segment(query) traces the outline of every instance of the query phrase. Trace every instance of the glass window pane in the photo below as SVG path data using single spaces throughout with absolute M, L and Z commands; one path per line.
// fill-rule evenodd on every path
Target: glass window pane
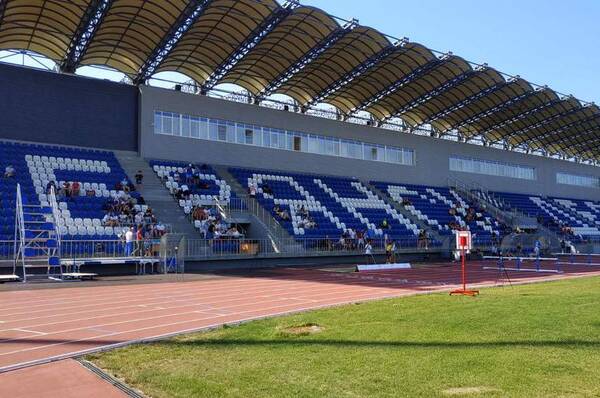
M 182 116 L 182 125 L 181 129 L 183 138 L 184 137 L 190 137 L 191 133 L 191 118 L 188 116 Z
M 178 136 L 182 135 L 181 134 L 181 128 L 180 123 L 181 115 L 177 114 L 174 114 L 172 119 L 173 121 L 173 135 Z
M 199 119 L 197 118 L 191 118 L 191 137 L 195 138 L 199 138 Z
M 218 125 L 216 121 L 212 120 L 210 120 L 209 123 L 209 139 L 212 140 L 218 140 Z
M 162 133 L 162 113 L 160 112 L 155 112 L 154 115 L 154 132 L 155 134 L 159 134 Z
M 202 139 L 209 139 L 209 133 L 208 135 L 209 126 L 208 119 L 202 118 L 200 118 L 199 123 L 199 138 Z

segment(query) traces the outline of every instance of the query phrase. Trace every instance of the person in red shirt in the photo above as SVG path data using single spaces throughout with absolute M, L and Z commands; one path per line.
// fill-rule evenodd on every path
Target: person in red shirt
M 135 238 L 136 242 L 137 251 L 138 255 L 141 255 L 142 254 L 143 242 L 143 233 L 141 225 L 139 226 L 137 226 Z
M 71 184 L 71 196 L 76 197 L 78 197 L 80 194 L 80 189 L 81 187 L 79 182 L 75 181 Z

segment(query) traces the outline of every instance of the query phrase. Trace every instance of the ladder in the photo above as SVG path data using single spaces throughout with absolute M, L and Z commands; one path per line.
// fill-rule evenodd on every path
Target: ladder
M 17 272 L 17 268 L 21 268 L 23 282 L 36 279 L 62 280 L 62 269 L 60 259 L 60 236 L 56 222 L 58 208 L 53 190 L 50 195 L 50 207 L 37 204 L 28 204 L 26 200 L 22 195 L 20 186 L 18 183 L 16 195 L 15 241 L 13 274 Z

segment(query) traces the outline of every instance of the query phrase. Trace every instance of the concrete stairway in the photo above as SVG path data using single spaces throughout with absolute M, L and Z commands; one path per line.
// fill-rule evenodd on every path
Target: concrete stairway
M 185 234 L 190 239 L 201 239 L 200 235 L 195 229 L 185 214 L 165 187 L 163 182 L 159 179 L 146 160 L 142 159 L 136 152 L 114 151 L 115 155 L 132 182 L 136 180 L 134 177 L 138 170 L 141 170 L 144 177 L 143 186 L 139 191 L 144 198 L 146 202 L 152 209 L 158 220 L 163 223 L 171 225 L 173 232 Z
M 220 177 L 225 180 L 237 197 L 241 198 L 246 205 L 247 209 L 242 211 L 243 214 L 252 218 L 255 222 L 254 227 L 260 227 L 260 229 L 254 228 L 255 233 L 260 233 L 262 239 L 269 239 L 278 242 L 280 247 L 284 241 L 287 245 L 295 245 L 294 237 L 289 234 L 287 230 L 280 225 L 266 210 L 264 210 L 257 200 L 247 196 L 246 190 L 229 171 L 227 167 L 223 166 L 212 166 Z

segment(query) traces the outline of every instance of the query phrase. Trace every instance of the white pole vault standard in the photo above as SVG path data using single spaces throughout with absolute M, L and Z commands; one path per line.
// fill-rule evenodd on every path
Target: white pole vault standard
M 502 256 L 484 256 L 483 259 L 488 259 L 497 260 L 497 267 L 483 267 L 484 270 L 514 271 L 519 272 L 529 272 L 552 273 L 564 273 L 560 269 L 560 263 L 557 258 L 553 257 L 514 257 L 506 258 Z M 554 261 L 557 267 L 556 269 L 543 269 L 540 263 L 544 261 Z M 535 261 L 535 268 L 523 268 L 522 265 L 523 260 L 530 261 Z M 505 260 L 510 260 L 515 258 L 515 267 L 506 267 L 504 263 Z

